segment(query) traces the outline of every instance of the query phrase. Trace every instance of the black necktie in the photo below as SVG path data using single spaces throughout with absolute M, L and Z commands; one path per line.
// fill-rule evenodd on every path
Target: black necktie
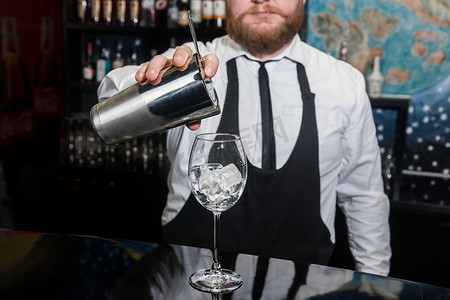
M 273 170 L 276 168 L 275 145 L 274 133 L 273 126 L 273 119 L 269 86 L 268 74 L 265 68 L 265 62 L 260 62 L 261 66 L 259 70 L 259 83 L 261 103 L 261 115 L 262 137 L 262 169 L 266 169 Z

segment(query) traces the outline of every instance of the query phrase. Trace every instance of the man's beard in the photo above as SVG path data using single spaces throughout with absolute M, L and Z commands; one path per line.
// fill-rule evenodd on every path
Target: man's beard
M 285 21 L 277 25 L 278 26 L 271 30 L 260 32 L 253 30 L 249 24 L 245 24 L 242 22 L 244 17 L 247 15 L 257 11 L 257 7 L 255 6 L 237 17 L 231 17 L 230 8 L 227 7 L 227 24 L 226 29 L 231 38 L 239 44 L 254 56 L 269 55 L 274 53 L 290 42 L 295 35 L 299 33 L 300 28 L 303 21 L 303 2 L 299 0 L 299 4 L 292 15 L 287 15 L 279 9 L 265 4 L 264 9 L 269 12 L 279 14 Z

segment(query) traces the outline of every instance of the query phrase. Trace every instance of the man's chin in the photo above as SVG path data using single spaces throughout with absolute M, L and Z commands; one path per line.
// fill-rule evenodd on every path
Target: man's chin
M 262 21 L 258 22 L 257 22 L 250 24 L 249 25 L 249 29 L 253 32 L 257 33 L 264 34 L 272 32 L 280 27 L 280 24 L 272 22 Z

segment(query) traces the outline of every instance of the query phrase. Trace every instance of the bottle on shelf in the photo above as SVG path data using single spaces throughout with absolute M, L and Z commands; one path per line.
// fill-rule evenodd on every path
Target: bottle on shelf
M 143 27 L 153 27 L 155 26 L 154 22 L 155 18 L 155 4 L 154 0 L 142 0 L 142 2 L 141 9 L 142 7 L 141 20 L 139 24 L 139 25 Z
M 13 17 L 5 17 L 0 18 L 1 24 L 2 46 L 2 55 L 0 79 L 1 90 L 0 95 L 0 108 L 11 105 L 32 101 L 32 92 L 24 64 L 20 48 L 19 38 L 17 28 L 17 20 Z
M 81 23 L 85 23 L 87 19 L 87 0 L 77 0 L 77 17 L 79 22 Z
M 214 12 L 214 4 L 212 0 L 203 0 L 202 3 L 202 13 L 203 27 L 207 28 L 211 28 L 212 27 Z
M 102 0 L 102 8 L 103 22 L 107 25 L 111 25 L 113 21 L 113 0 Z
M 155 3 L 155 26 L 159 28 L 165 28 L 167 27 L 168 15 L 168 0 L 156 0 Z
M 37 66 L 35 74 L 34 83 L 38 85 L 48 84 L 49 85 L 58 85 L 59 83 L 58 69 L 57 64 L 55 52 L 54 43 L 53 18 L 42 17 L 41 22 L 41 34 L 40 47 Z
M 101 19 L 101 0 L 91 0 L 91 21 L 95 24 L 99 24 Z
M 131 25 L 136 26 L 138 26 L 141 18 L 141 4 L 140 0 L 130 0 L 129 5 L 129 13 L 130 21 Z
M 348 61 L 348 43 L 346 39 L 342 40 L 339 52 L 339 59 L 344 61 Z
M 126 24 L 127 8 L 127 1 L 125 0 L 116 0 L 116 16 L 117 24 L 121 25 L 119 26 L 123 26 Z
M 18 140 L 29 137 L 35 134 L 36 130 L 35 114 L 34 114 L 32 89 L 29 82 L 21 53 L 18 33 L 17 28 L 17 21 L 15 17 L 0 17 L 1 28 L 2 46 L 0 82 L 0 146 L 3 145 L 13 143 Z M 4 162 L 8 160 L 10 151 L 6 151 L 3 156 Z
M 171 37 L 169 40 L 169 47 L 172 48 L 176 48 L 177 44 L 177 41 L 175 37 Z
M 42 17 L 41 22 L 41 36 L 40 47 L 34 81 L 34 87 L 33 91 L 35 111 L 37 116 L 40 117 L 57 116 L 59 107 L 59 78 L 54 43 L 53 19 L 46 17 Z
M 188 2 L 188 0 L 181 0 L 178 11 L 178 27 L 186 27 L 189 25 L 188 12 L 190 8 Z
M 225 28 L 225 20 L 226 8 L 226 4 L 224 0 L 214 0 L 213 17 L 214 23 L 214 27 L 218 29 L 222 29 Z
M 202 24 L 202 1 L 200 0 L 191 0 L 190 3 L 190 8 L 192 19 L 193 22 L 195 27 L 200 27 Z
M 133 65 L 138 65 L 137 52 L 135 47 L 132 47 L 132 52 L 130 58 L 130 64 Z
M 102 48 L 101 52 L 101 56 L 97 59 L 96 66 L 96 79 L 97 83 L 100 83 L 109 71 L 111 71 L 111 66 L 110 53 L 108 49 L 104 48 Z
M 122 41 L 119 39 L 117 42 L 115 54 L 114 53 L 114 58 L 112 64 L 112 69 L 114 69 L 122 67 L 124 64 L 123 56 L 122 54 L 122 50 L 123 46 L 122 45 Z
M 370 97 L 374 98 L 378 98 L 382 95 L 381 94 L 384 78 L 380 70 L 380 58 L 379 56 L 375 56 L 374 61 L 374 65 L 372 73 L 369 75 L 367 79 L 368 83 L 368 93 Z
M 178 16 L 179 8 L 177 2 L 177 0 L 169 0 L 168 17 L 168 28 L 176 28 L 178 25 Z
M 137 52 L 137 48 L 140 47 L 141 41 L 140 39 L 136 39 L 133 44 L 130 50 L 130 55 L 127 59 L 126 64 L 129 65 L 138 65 L 138 59 Z
M 92 46 L 92 42 L 88 41 L 90 42 L 87 42 L 87 47 L 86 52 L 87 56 L 83 64 L 82 73 L 82 77 L 84 82 L 88 83 L 92 83 L 94 79 L 95 75 L 95 69 L 93 65 Z
M 41 37 L 37 65 L 35 72 L 33 91 L 33 96 L 34 110 L 36 121 L 35 149 L 40 157 L 53 158 L 58 158 L 60 154 L 59 148 L 60 144 L 60 122 L 59 118 L 60 104 L 60 91 L 58 65 L 56 59 L 53 24 L 53 19 L 48 17 L 41 17 Z

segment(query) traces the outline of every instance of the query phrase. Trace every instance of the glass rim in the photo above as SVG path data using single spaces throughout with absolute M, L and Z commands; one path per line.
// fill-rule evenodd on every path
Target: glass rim
M 198 140 L 208 141 L 217 142 L 233 142 L 231 141 L 241 140 L 241 138 L 239 135 L 228 133 L 223 133 L 217 132 L 219 133 L 204 133 L 198 134 L 195 138 Z M 221 136 L 227 136 L 235 138 L 233 139 L 226 139 L 222 138 L 216 139 L 216 137 L 220 137 Z M 208 135 L 209 137 L 209 138 L 207 137 Z

